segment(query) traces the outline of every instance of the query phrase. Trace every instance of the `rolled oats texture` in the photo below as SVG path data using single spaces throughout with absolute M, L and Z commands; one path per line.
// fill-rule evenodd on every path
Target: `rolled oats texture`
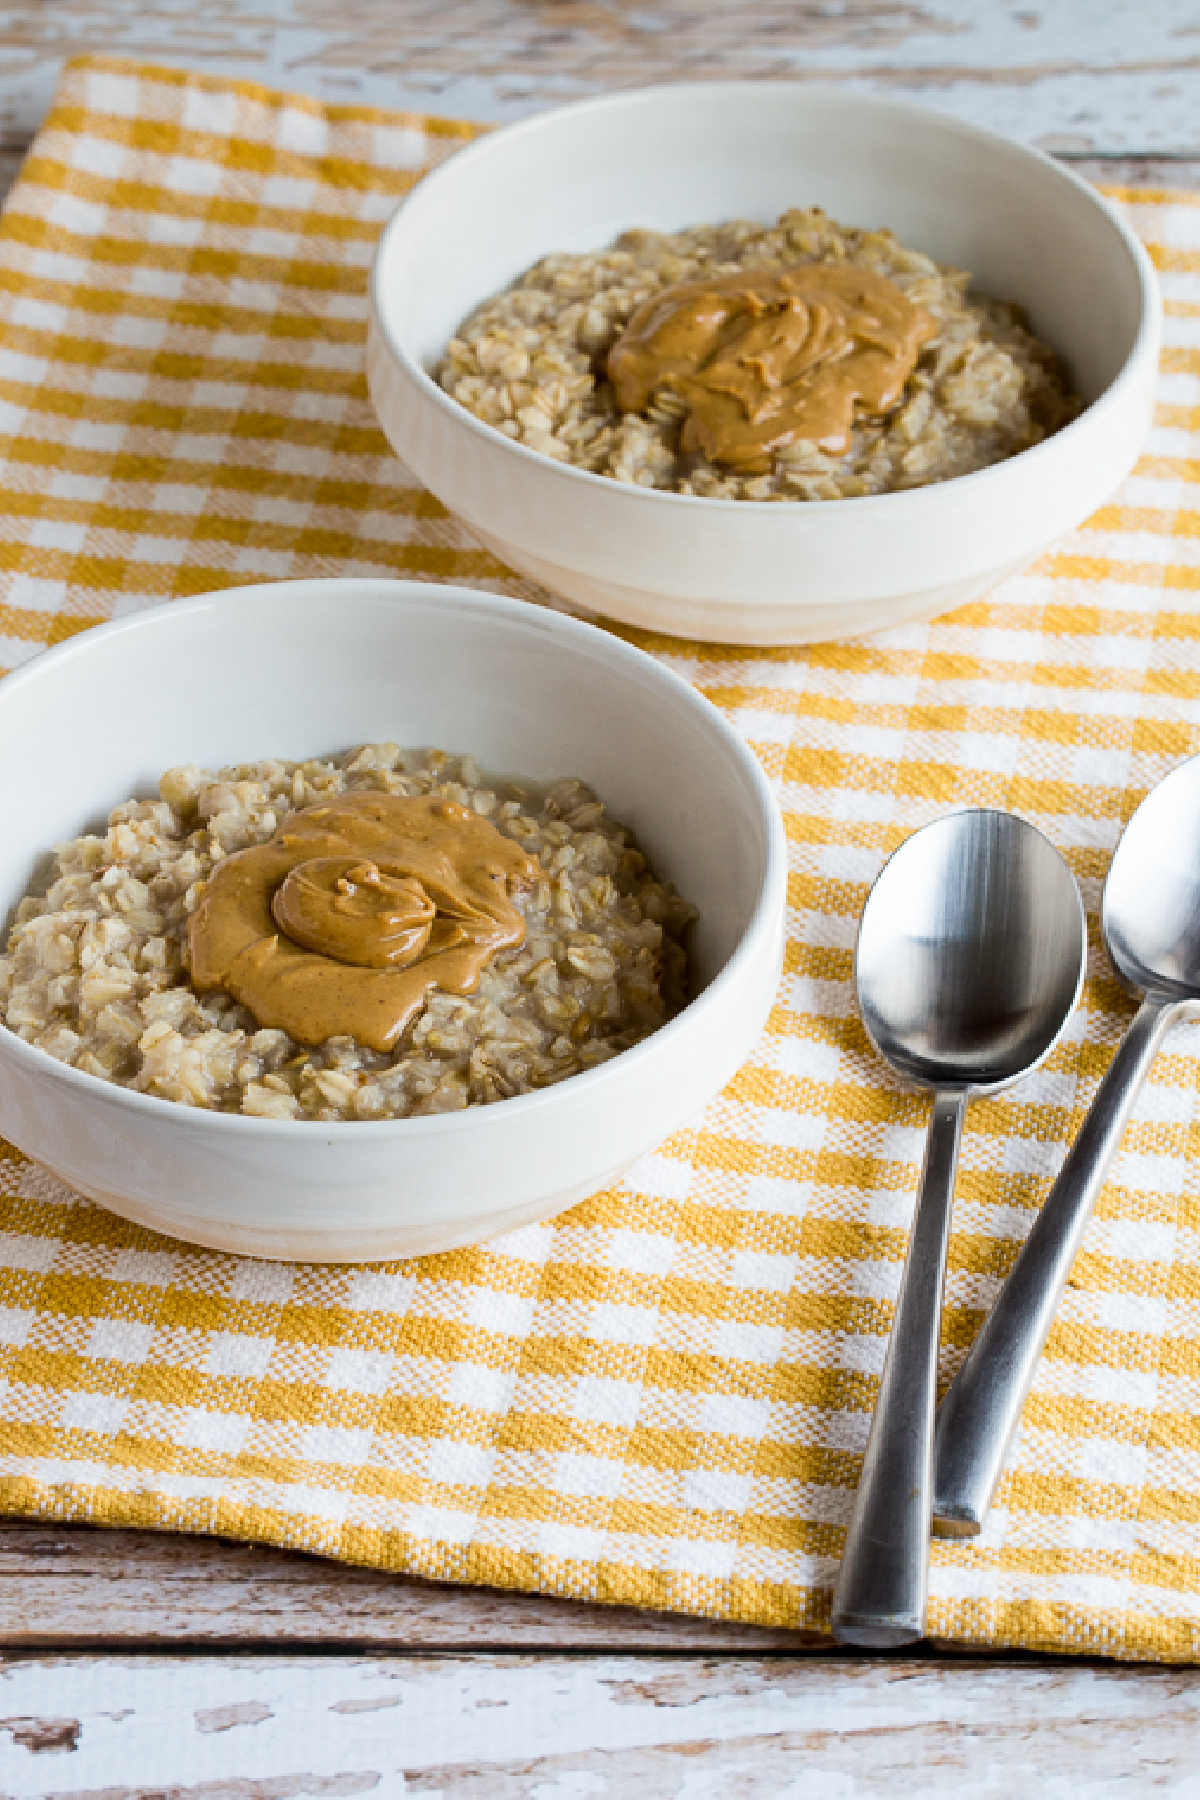
M 486 780 L 470 758 L 375 743 L 336 760 L 266 761 L 209 772 L 183 766 L 163 774 L 158 799 L 130 800 L 114 808 L 104 835 L 85 835 L 56 847 L 48 891 L 21 900 L 0 969 L 0 1017 L 20 1036 L 73 1067 L 144 1093 L 195 1106 L 277 1119 L 368 1120 L 450 1111 L 548 1086 L 605 1060 L 650 1034 L 685 1003 L 687 972 L 683 937 L 694 910 L 652 873 L 631 835 L 582 782 L 569 777 L 546 784 Z M 435 991 L 391 1055 L 372 1052 L 349 1037 L 333 1037 L 314 1049 L 298 1045 L 283 1030 L 262 1028 L 248 1010 L 222 991 L 196 993 L 186 968 L 186 923 L 202 882 L 222 857 L 272 836 L 287 813 L 342 793 L 365 790 L 410 795 L 433 793 L 472 808 L 537 857 L 545 876 L 515 898 L 527 922 L 524 946 L 490 961 L 472 995 Z
M 618 481 L 680 493 L 738 500 L 813 501 L 875 494 L 943 481 L 1006 459 L 1055 431 L 1080 409 L 1058 355 L 1031 333 L 1017 306 L 969 293 L 970 277 L 900 243 L 890 231 L 845 228 L 814 207 L 787 211 L 772 227 L 741 219 L 674 232 L 628 230 L 609 248 L 588 253 L 548 255 L 473 311 L 449 343 L 435 374 L 446 392 L 487 425 L 543 455 Z M 845 454 L 832 455 L 801 439 L 776 451 L 765 474 L 740 474 L 679 448 L 685 405 L 668 387 L 657 390 L 645 412 L 621 413 L 604 370 L 608 352 L 636 308 L 651 295 L 682 280 L 813 262 L 852 261 L 894 281 L 911 301 L 934 314 L 940 328 L 922 350 L 900 405 L 883 419 L 858 421 Z

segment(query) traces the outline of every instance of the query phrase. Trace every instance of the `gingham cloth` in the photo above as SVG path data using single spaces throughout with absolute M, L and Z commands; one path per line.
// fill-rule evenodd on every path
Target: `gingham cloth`
M 641 639 L 724 708 L 763 759 L 785 813 L 791 860 L 787 968 L 764 1041 L 721 1098 L 618 1185 L 560 1218 L 471 1250 L 377 1268 L 276 1265 L 197 1251 L 117 1221 L 0 1145 L 0 1505 L 23 1515 L 238 1535 L 396 1570 L 759 1622 L 823 1628 L 889 1328 L 923 1142 L 926 1102 L 900 1091 L 869 1052 L 850 1002 L 855 919 L 882 858 L 918 825 L 964 802 L 1012 808 L 1038 824 L 1069 858 L 1092 910 L 1119 827 L 1147 788 L 1200 743 L 1200 197 L 1139 190 L 1118 195 L 1162 270 L 1169 314 L 1160 403 L 1151 441 L 1122 493 L 1029 573 L 951 617 L 852 642 L 760 652 Z M 395 462 L 372 419 L 362 373 L 365 275 L 378 227 L 421 170 L 472 134 L 472 126 L 321 105 L 242 85 L 92 59 L 72 65 L 0 222 L 0 662 L 10 666 L 93 622 L 180 594 L 261 578 L 389 572 L 539 594 L 496 563 Z M 1077 1263 L 989 1523 L 975 1544 L 934 1544 L 930 1624 L 946 1641 L 1180 1660 L 1200 1658 L 1200 1222 L 1196 1032 L 1180 1028 L 1154 1068 Z M 943 1374 L 959 1361 L 1080 1121 L 1131 1009 L 1095 949 L 1085 999 L 1051 1060 L 1017 1089 L 969 1108 L 951 1247 Z

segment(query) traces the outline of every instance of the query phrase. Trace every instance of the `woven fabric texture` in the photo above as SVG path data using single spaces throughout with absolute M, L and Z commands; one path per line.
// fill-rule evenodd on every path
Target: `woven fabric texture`
M 1138 190 L 1116 196 L 1152 248 L 1167 294 L 1166 351 L 1154 434 L 1122 493 L 1025 575 L 955 615 L 863 640 L 766 653 L 639 639 L 699 685 L 751 741 L 776 786 L 792 855 L 787 967 L 764 1041 L 721 1098 L 614 1188 L 552 1222 L 467 1251 L 378 1268 L 275 1265 L 197 1251 L 116 1221 L 0 1145 L 0 1507 L 24 1515 L 230 1534 L 425 1575 L 822 1630 L 892 1315 L 923 1141 L 926 1103 L 895 1085 L 870 1053 L 851 1005 L 851 957 L 857 914 L 883 857 L 918 825 L 964 802 L 1014 808 L 1063 850 L 1094 914 L 1111 847 L 1141 795 L 1200 740 L 1200 196 Z M 367 404 L 362 373 L 365 276 L 378 227 L 421 170 L 473 134 L 471 125 L 330 107 L 237 84 L 92 59 L 72 65 L 0 222 L 0 663 L 9 667 L 92 623 L 180 595 L 262 578 L 384 573 L 471 582 L 545 599 L 482 551 L 390 455 Z M 1200 1037 L 1188 1026 L 1173 1033 L 1139 1105 L 1074 1272 L 986 1532 L 933 1550 L 930 1627 L 941 1640 L 1183 1661 L 1200 1659 Z M 1051 1060 L 1018 1089 L 969 1108 L 951 1248 L 943 1375 L 956 1366 L 1019 1245 L 1132 1010 L 1094 946 L 1086 997 Z

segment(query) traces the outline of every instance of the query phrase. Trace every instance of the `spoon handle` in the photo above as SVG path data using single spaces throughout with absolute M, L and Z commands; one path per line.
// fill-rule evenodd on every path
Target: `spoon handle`
M 883 1372 L 833 1601 L 832 1630 L 837 1642 L 883 1649 L 919 1640 L 924 1635 L 932 1482 L 932 1445 L 941 1308 L 955 1172 L 966 1094 L 945 1092 L 935 1095 L 915 1216 Z
M 1181 1006 L 1160 997 L 1146 997 L 1132 1021 L 1094 1097 L 1081 1130 L 1039 1212 L 1013 1268 L 938 1411 L 935 1436 L 934 1531 L 939 1536 L 969 1537 L 978 1533 L 989 1508 L 1012 1435 L 1080 1242 L 1131 1110 L 1164 1033 Z

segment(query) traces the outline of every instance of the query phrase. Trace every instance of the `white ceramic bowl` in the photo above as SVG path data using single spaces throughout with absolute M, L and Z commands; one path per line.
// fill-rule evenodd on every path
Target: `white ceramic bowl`
M 1140 244 L 1092 188 L 1043 155 L 952 119 L 902 102 L 786 82 L 736 82 L 651 88 L 569 106 L 484 137 L 423 179 L 383 231 L 372 272 L 367 370 L 371 396 L 387 436 L 410 469 L 505 562 L 586 608 L 655 631 L 747 644 L 798 642 L 857 633 L 955 606 L 987 590 L 1088 515 L 1129 471 L 1148 424 L 1157 364 L 1160 306 L 1153 271 Z M 813 203 L 847 225 L 888 225 L 905 243 L 972 272 L 980 291 L 1022 303 L 1035 329 L 1066 356 L 1088 409 L 1057 436 L 995 467 L 920 490 L 820 503 L 754 503 L 655 493 L 545 459 L 472 418 L 429 377 L 450 335 L 474 306 L 548 251 L 598 249 L 631 225 L 669 230 L 739 216 L 770 221 L 788 207 Z
M 786 856 L 778 811 L 755 757 L 712 705 L 669 670 L 611 635 L 551 611 L 495 595 L 421 583 L 336 579 L 248 587 L 148 611 L 71 639 L 0 682 L 0 765 L 11 772 L 3 799 L 0 918 L 6 921 L 51 845 L 98 824 L 121 798 L 155 792 L 159 773 L 180 761 L 212 766 L 275 756 L 302 758 L 380 739 L 470 751 L 491 769 L 545 778 L 583 776 L 640 837 L 653 861 L 701 910 L 693 944 L 702 993 L 666 1027 L 611 1061 L 552 1088 L 460 1114 L 332 1125 L 221 1115 L 134 1093 L 61 1064 L 0 1026 L 0 1134 L 113 1212 L 184 1239 L 238 1253 L 320 1260 L 371 1260 L 454 1247 L 548 1215 L 603 1186 L 700 1108 L 746 1059 L 775 995 L 781 957 Z

